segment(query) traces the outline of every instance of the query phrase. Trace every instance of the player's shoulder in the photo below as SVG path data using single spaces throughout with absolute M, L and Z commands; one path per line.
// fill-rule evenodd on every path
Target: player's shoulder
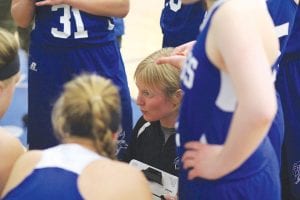
M 14 149 L 14 150 L 23 151 L 24 151 L 24 148 L 20 141 L 14 136 L 5 129 L 4 128 L 0 128 L 0 148 L 2 153 L 5 149 L 6 149 L 10 151 Z
M 151 199 L 151 194 L 149 189 L 148 184 L 143 174 L 137 169 L 131 166 L 126 163 L 105 159 L 97 160 L 88 165 L 84 170 L 80 176 L 79 181 L 79 187 L 82 194 L 85 198 L 90 199 L 95 199 L 101 197 L 104 199 L 121 199 L 117 195 L 121 195 L 123 197 L 122 199 Z M 100 189 L 90 190 L 96 185 Z
M 221 31 L 233 29 L 238 29 L 242 27 L 247 28 L 245 29 L 250 29 L 260 24 L 265 22 L 265 20 L 260 20 L 263 18 L 269 18 L 267 6 L 265 0 L 253 0 L 249 1 L 231 0 L 226 0 L 222 1 L 217 1 L 222 3 L 217 11 L 214 15 L 212 20 L 213 22 L 213 27 L 218 27 L 218 31 Z
M 217 1 L 222 4 L 219 9 L 218 11 L 218 15 L 220 15 L 223 17 L 228 17 L 237 18 L 241 16 L 249 16 L 247 15 L 253 16 L 258 12 L 266 12 L 267 10 L 267 5 L 265 0 L 253 0 L 249 1 L 231 0 L 225 0 L 221 1 Z

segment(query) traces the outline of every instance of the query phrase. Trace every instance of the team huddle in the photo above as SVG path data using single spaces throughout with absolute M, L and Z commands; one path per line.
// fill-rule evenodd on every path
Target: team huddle
M 11 15 L 17 26 L 24 28 L 33 25 L 30 35 L 28 74 L 28 140 L 29 150 L 25 152 L 21 144 L 7 132 L 0 129 L 0 154 L 5 160 L 0 166 L 0 187 L 1 199 L 117 199 L 244 200 L 300 200 L 300 13 L 299 0 L 165 0 L 160 20 L 163 37 L 162 48 L 142 60 L 137 66 L 134 77 L 138 90 L 136 102 L 143 114 L 133 126 L 130 92 L 120 49 L 121 40 L 116 37 L 114 20 L 125 17 L 129 12 L 129 0 L 105 0 L 101 1 L 65 0 L 11 0 Z M 0 116 L 3 116 L 11 101 L 20 71 L 17 40 L 10 32 L 0 29 Z M 149 186 L 149 176 L 127 163 L 134 159 L 178 177 L 178 192 L 157 196 Z

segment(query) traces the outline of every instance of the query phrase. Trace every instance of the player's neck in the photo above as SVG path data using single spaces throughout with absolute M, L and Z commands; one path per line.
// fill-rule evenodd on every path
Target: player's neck
M 65 138 L 63 141 L 63 143 L 73 143 L 78 144 L 92 151 L 97 152 L 96 148 L 95 147 L 94 143 L 91 139 L 80 137 L 70 136 L 72 137 Z

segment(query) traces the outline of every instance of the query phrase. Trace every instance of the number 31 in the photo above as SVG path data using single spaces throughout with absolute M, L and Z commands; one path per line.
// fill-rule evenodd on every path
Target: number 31
M 56 11 L 59 9 L 63 9 L 64 11 L 63 17 L 62 15 L 60 18 L 60 23 L 63 24 L 63 31 L 59 31 L 57 28 L 53 28 L 52 27 L 51 32 L 54 37 L 63 38 L 68 38 L 71 34 L 71 25 L 70 21 L 71 17 L 71 10 L 75 19 L 76 29 L 78 31 L 74 32 L 74 38 L 87 38 L 88 36 L 88 31 L 84 29 L 84 25 L 81 17 L 80 12 L 77 8 L 72 8 L 68 5 L 54 5 L 56 6 L 52 6 L 52 11 Z

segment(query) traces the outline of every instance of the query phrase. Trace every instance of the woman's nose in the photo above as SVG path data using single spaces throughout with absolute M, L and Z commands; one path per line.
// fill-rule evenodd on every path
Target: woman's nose
M 136 100 L 137 105 L 139 106 L 143 105 L 143 101 L 144 103 L 143 99 L 139 93 Z

